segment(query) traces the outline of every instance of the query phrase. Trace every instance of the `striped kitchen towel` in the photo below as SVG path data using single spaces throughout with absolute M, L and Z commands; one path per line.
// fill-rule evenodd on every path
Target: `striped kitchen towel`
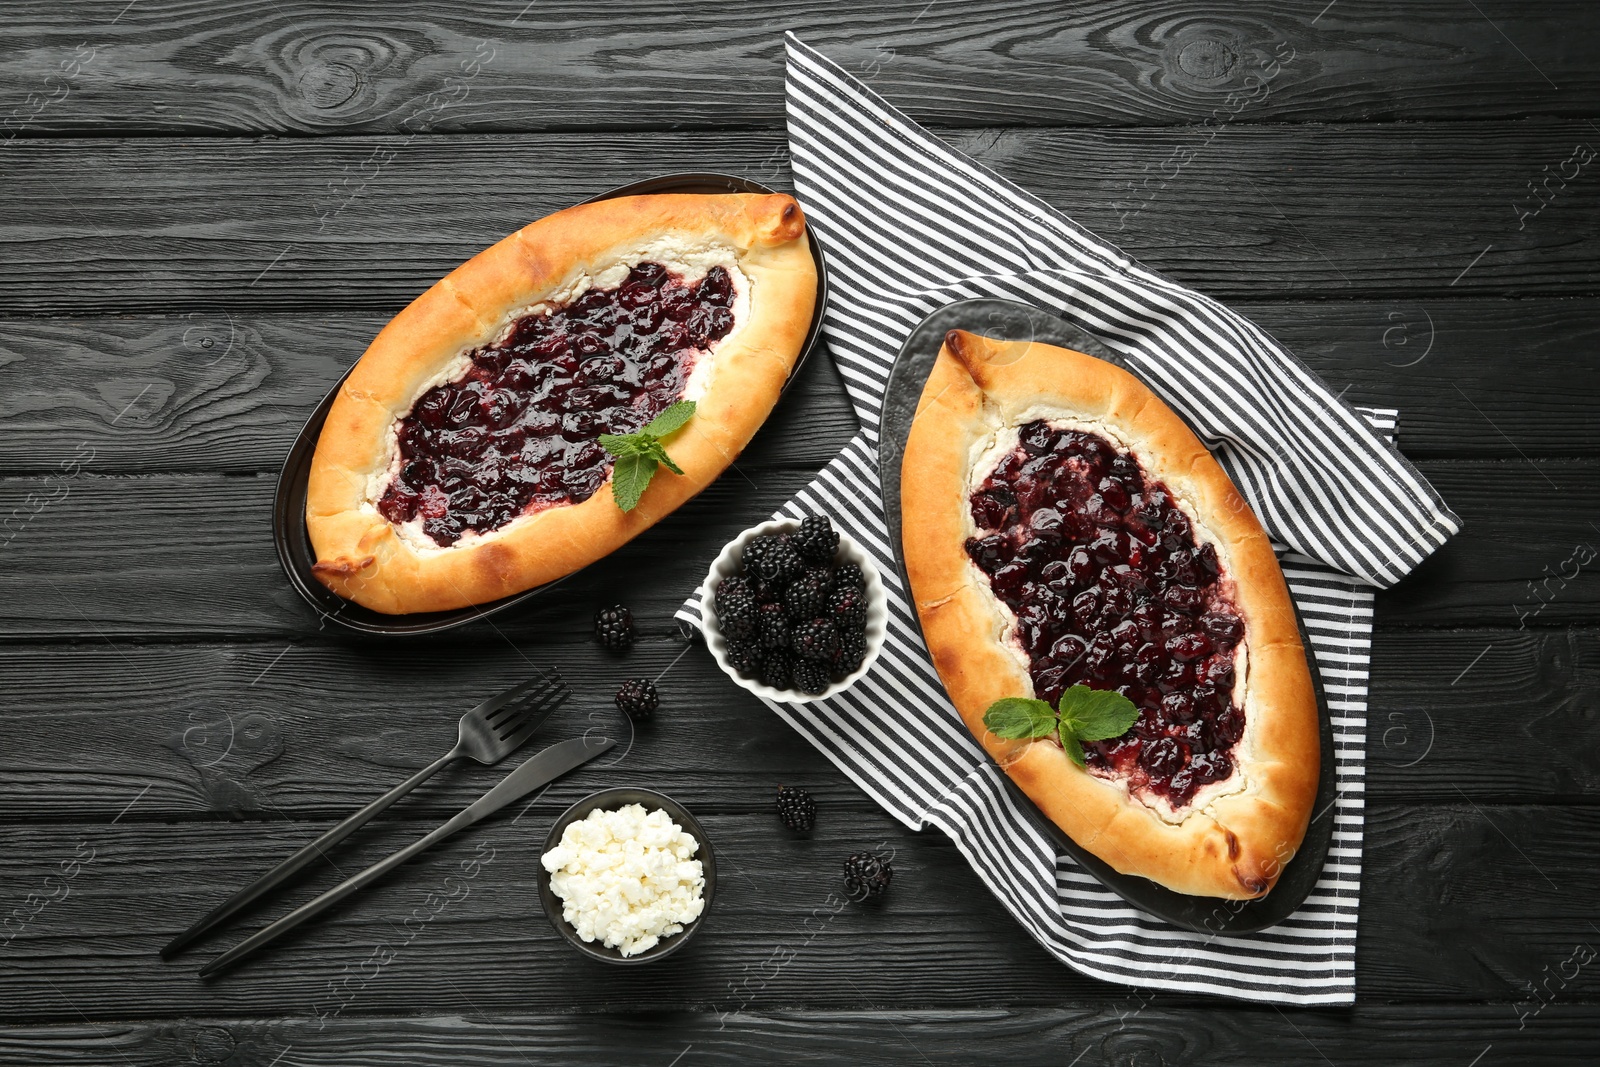
M 1388 440 L 1394 412 L 1357 413 L 1258 327 L 1228 309 L 1137 264 L 1034 197 L 945 145 L 791 35 L 787 53 L 788 130 L 796 190 L 833 269 L 824 332 L 862 422 L 862 432 L 779 515 L 828 514 L 875 559 L 888 591 L 890 626 L 881 658 L 856 687 L 824 702 L 768 705 L 893 815 L 912 828 L 935 826 L 947 833 L 1002 904 L 1050 953 L 1086 974 L 1136 985 L 1292 1004 L 1352 1002 L 1362 836 L 1365 704 L 1374 587 L 1397 581 L 1459 528 L 1457 518 Z M 888 540 L 876 465 L 879 412 L 890 369 L 903 340 L 923 317 L 945 304 L 975 296 L 1020 300 L 1050 311 L 1099 337 L 1200 432 L 1279 544 L 1290 588 L 1304 619 L 1332 711 L 1337 791 L 1332 846 L 1321 879 L 1303 906 L 1283 924 L 1245 937 L 1210 937 L 1185 931 L 1136 911 L 1107 890 L 1037 829 L 950 705 L 926 652 Z M 700 623 L 699 603 L 691 599 L 678 614 L 691 627 Z

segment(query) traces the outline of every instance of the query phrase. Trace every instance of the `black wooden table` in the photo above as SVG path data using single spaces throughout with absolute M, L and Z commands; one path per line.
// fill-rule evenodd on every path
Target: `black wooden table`
M 128 0 L 73 6 L 23 0 L 0 8 L 0 248 L 0 678 L 0 1062 L 168 1064 L 891 1062 L 1518 1064 L 1599 1059 L 1600 519 L 1600 256 L 1599 8 L 1591 2 L 1281 0 L 1277 3 L 750 2 L 216 3 Z M 1379 601 L 1369 713 L 1365 871 L 1354 1009 L 1286 1010 L 1104 985 L 1056 963 L 1002 912 L 944 837 L 906 832 L 678 635 L 670 615 L 726 539 L 776 508 L 850 437 L 855 424 L 830 361 L 816 358 L 733 472 L 648 536 L 527 609 L 442 638 L 383 643 L 321 628 L 280 575 L 268 532 L 276 468 L 303 419 L 386 319 L 452 265 L 531 219 L 618 184 L 665 171 L 715 168 L 785 185 L 780 33 L 790 27 L 950 140 L 1143 260 L 1251 315 L 1354 401 L 1401 408 L 1400 444 L 1465 519 L 1465 532 Z M 575 773 L 532 804 L 451 842 L 232 974 L 201 984 L 194 954 L 163 964 L 157 947 L 243 880 L 448 747 L 459 712 L 533 664 L 558 664 L 580 691 L 551 736 L 605 720 L 622 677 L 659 675 L 664 707 L 615 767 Z M 547 926 L 534 895 L 536 848 L 557 812 L 589 790 L 622 782 L 663 788 L 701 814 L 720 850 L 723 889 L 697 945 L 658 967 L 607 970 L 578 958 Z M 478 768 L 447 771 L 336 855 L 352 871 L 434 826 L 499 778 Z M 884 907 L 831 909 L 841 857 L 887 841 L 898 870 Z M 587 636 L 593 610 L 618 599 L 633 606 L 645 636 L 627 657 L 605 656 Z M 770 799 L 778 783 L 802 783 L 820 799 L 820 830 L 800 841 L 779 830 Z M 250 919 L 257 924 L 337 879 L 323 867 Z

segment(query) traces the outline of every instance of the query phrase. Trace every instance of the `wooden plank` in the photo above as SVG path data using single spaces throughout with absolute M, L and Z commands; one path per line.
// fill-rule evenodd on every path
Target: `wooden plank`
M 1386 625 L 1486 624 L 1496 626 L 1553 626 L 1587 621 L 1600 603 L 1600 530 L 1588 510 L 1573 502 L 1593 500 L 1600 491 L 1600 468 L 1582 460 L 1518 459 L 1513 460 L 1424 462 L 1418 466 L 1463 520 L 1465 529 L 1400 583 L 1378 596 L 1378 618 Z
M 1600 726 L 1592 712 L 1594 671 L 1600 667 L 1600 633 L 1575 627 L 1559 630 L 1493 628 L 1445 631 L 1377 631 L 1373 641 L 1367 736 L 1367 789 L 1372 797 L 1421 801 L 1459 800 L 1464 796 L 1516 802 L 1589 802 L 1600 789 L 1600 770 L 1589 755 L 1600 741 Z
M 16 140 L 7 146 L 0 238 L 13 269 L 0 276 L 0 314 L 66 315 L 209 311 L 237 319 L 257 309 L 394 311 L 463 259 L 526 222 L 617 184 L 664 172 L 714 168 L 784 183 L 787 174 L 777 131 L 515 135 L 303 140 L 170 139 L 155 153 L 147 140 Z M 1483 122 L 1341 127 L 1263 126 L 1230 129 L 1215 138 L 1200 129 L 963 131 L 952 142 L 1050 201 L 1148 264 L 1219 298 L 1418 298 L 1467 295 L 1592 295 L 1600 279 L 1589 249 L 1600 234 L 1600 182 L 1554 183 L 1540 215 L 1520 218 L 1516 206 L 1546 164 L 1554 174 L 1576 144 L 1596 137 L 1587 123 Z M 1173 154 L 1192 150 L 1195 158 L 1179 167 Z
M 12 50 L 0 69 L 0 94 L 25 137 L 65 132 L 316 134 L 782 124 L 782 31 L 789 28 L 923 121 L 981 126 L 1000 113 L 1017 124 L 1092 125 L 1195 122 L 1233 110 L 1229 92 L 1247 92 L 1255 102 L 1234 121 L 1344 121 L 1377 118 L 1468 118 L 1592 114 L 1600 72 L 1584 51 L 1563 46 L 1600 30 L 1593 7 L 1582 3 L 1486 4 L 1480 14 L 1443 0 L 1408 5 L 1403 18 L 1383 4 L 1300 0 L 1266 11 L 1240 0 L 1208 5 L 1201 19 L 1182 3 L 1134 4 L 1113 0 L 1062 6 L 893 0 L 847 11 L 813 0 L 767 0 L 709 13 L 655 0 L 598 6 L 551 0 L 531 11 L 519 0 L 454 7 L 436 3 L 393 4 L 380 19 L 360 3 L 217 4 L 200 9 L 165 0 L 122 11 L 116 0 L 81 6 L 68 15 L 38 1 L 11 5 Z
M 382 318 L 356 313 L 253 313 L 234 320 L 224 313 L 196 312 L 184 315 L 125 318 L 16 319 L 0 321 L 0 467 L 14 473 L 51 471 L 81 443 L 94 449 L 96 471 L 275 471 L 309 412 L 383 325 Z M 1470 299 L 1427 302 L 1245 303 L 1238 309 L 1271 332 L 1353 403 L 1400 407 L 1402 446 L 1411 457 L 1600 455 L 1600 307 L 1591 299 L 1509 301 Z M 855 428 L 854 417 L 829 359 L 821 352 L 743 460 L 747 466 L 823 464 Z
M 1178 1064 L 1263 1062 L 1290 1067 L 1342 1065 L 1461 1067 L 1494 1047 L 1528 1067 L 1588 1062 L 1600 1011 L 1593 1003 L 1557 1002 L 1522 1029 L 1502 1005 L 1363 1005 L 1341 1012 L 1266 1008 L 1213 1002 L 1191 1007 L 1184 998 L 1143 999 L 1132 992 L 1120 1003 L 1013 1009 L 794 1010 L 668 1014 L 620 1009 L 596 1015 L 486 1013 L 449 995 L 426 1015 L 407 1018 L 274 1019 L 182 1018 L 167 1022 L 70 1023 L 0 1027 L 0 1061 L 37 1067 L 80 1062 L 85 1054 L 132 1067 L 163 1067 L 195 1055 L 225 1055 L 231 1067 L 271 1067 L 277 1055 L 283 1064 L 312 1062 L 329 1067 L 377 1067 L 392 1063 L 520 1067 L 547 1058 L 570 1064 L 668 1063 L 678 1055 L 686 1065 L 790 1062 L 889 1063 L 1070 1063 Z
M 170 964 L 155 959 L 159 946 L 249 876 L 307 839 L 306 825 L 121 823 L 0 828 L 0 876 L 21 905 L 28 893 L 55 895 L 15 930 L 0 977 L 0 1020 L 73 1022 L 197 1013 L 261 1017 L 343 1011 L 384 1014 L 454 1005 L 457 995 L 484 1012 L 636 1010 L 644 1002 L 659 1011 L 770 1009 L 793 1006 L 887 1010 L 1052 1005 L 1125 994 L 1056 963 L 998 906 L 953 845 L 939 833 L 910 833 L 877 812 L 853 813 L 804 840 L 790 836 L 770 814 L 702 816 L 720 861 L 719 895 L 696 944 L 672 961 L 622 974 L 580 958 L 550 929 L 532 895 L 539 844 L 559 808 L 546 796 L 521 820 L 499 818 L 441 846 L 220 980 L 197 983 L 193 967 L 255 925 L 335 881 L 338 871 L 321 869 L 234 930 Z M 1579 945 L 1596 943 L 1586 886 L 1600 876 L 1600 856 L 1589 846 L 1600 829 L 1600 808 L 1369 805 L 1357 983 L 1368 999 L 1519 1001 Z M 843 855 L 875 846 L 893 849 L 896 878 L 890 894 L 873 908 L 835 904 Z M 434 822 L 388 817 L 338 851 L 337 870 L 352 872 L 431 828 Z M 1600 993 L 1600 968 L 1583 967 L 1562 986 L 1563 997 L 1593 1001 Z M 584 770 L 563 786 L 567 796 L 620 781 L 618 772 Z M 376 953 L 395 957 L 370 981 L 360 967 Z M 777 948 L 795 953 L 774 975 L 760 969 Z M 751 973 L 769 980 L 741 987 Z
M 0 528 L 7 532 L 6 567 L 0 574 L 0 633 L 14 636 L 83 635 L 309 635 L 317 629 L 315 617 L 285 583 L 270 539 L 270 506 L 276 478 L 270 474 L 101 476 L 84 472 L 0 479 Z M 1600 531 L 1574 502 L 1600 495 L 1600 464 L 1591 459 L 1423 461 L 1419 467 L 1463 518 L 1466 529 L 1398 586 L 1378 597 L 1381 625 L 1562 625 L 1600 620 L 1600 569 L 1592 562 Z M 582 634 L 592 609 L 624 599 L 645 617 L 664 621 L 699 583 L 713 555 L 739 531 L 767 517 L 813 477 L 814 467 L 741 467 L 654 529 L 563 587 L 562 594 L 495 620 L 497 629 L 520 640 Z
M 536 745 L 596 727 L 633 740 L 613 761 L 703 811 L 765 811 L 776 783 L 804 783 L 827 813 L 868 809 L 873 803 L 774 715 L 720 674 L 705 651 L 658 634 L 663 620 L 649 619 L 652 635 L 621 658 L 584 642 L 556 645 L 498 640 L 367 646 L 309 641 L 236 644 L 113 644 L 95 638 L 78 645 L 0 645 L 6 744 L 0 755 L 0 822 L 109 821 L 140 795 L 126 819 L 330 819 L 340 817 L 438 756 L 454 739 L 454 719 L 476 701 L 527 676 L 529 663 L 560 668 L 575 687 L 574 700 L 543 725 Z M 1375 800 L 1420 803 L 1582 803 L 1600 791 L 1600 769 L 1591 758 L 1600 737 L 1590 697 L 1600 631 L 1381 631 L 1376 635 L 1367 727 L 1367 792 Z M 446 818 L 478 795 L 493 773 L 470 767 L 441 775 L 403 803 L 408 816 Z M 653 723 L 632 732 L 610 701 L 626 677 L 656 678 L 664 702 Z
M 1235 308 L 1265 328 L 1353 404 L 1399 408 L 1399 442 L 1403 452 L 1412 459 L 1591 455 L 1600 444 L 1600 421 L 1593 417 L 1600 385 L 1600 307 L 1587 300 L 1386 300 L 1297 304 L 1241 302 Z

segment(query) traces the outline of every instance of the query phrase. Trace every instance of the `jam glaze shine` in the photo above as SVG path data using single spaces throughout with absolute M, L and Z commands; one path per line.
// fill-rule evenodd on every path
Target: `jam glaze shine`
M 438 547 L 450 547 L 468 533 L 487 534 L 528 513 L 589 500 L 609 476 L 613 459 L 596 441 L 600 434 L 638 431 L 683 395 L 698 362 L 735 327 L 735 281 L 725 266 L 712 266 L 696 281 L 660 262 L 641 261 L 616 286 L 589 289 L 561 307 L 542 307 L 512 320 L 501 340 L 470 352 L 465 373 L 425 391 L 396 425 L 398 462 L 375 503 L 380 514 L 395 527 L 419 521 L 422 534 Z
M 1139 709 L 1139 718 L 1124 736 L 1083 745 L 1091 772 L 1126 783 L 1135 795 L 1161 798 L 1175 811 L 1184 808 L 1205 785 L 1226 780 L 1235 772 L 1234 749 L 1244 733 L 1245 717 L 1234 696 L 1245 631 L 1214 546 L 1203 541 L 1165 483 L 1148 476 L 1133 454 L 1097 433 L 1040 419 L 1018 426 L 1016 444 L 1001 454 L 968 495 L 975 535 L 965 545 L 969 557 L 1016 619 L 1015 633 L 1037 697 L 1055 704 L 1066 687 L 1080 684 L 1123 693 Z

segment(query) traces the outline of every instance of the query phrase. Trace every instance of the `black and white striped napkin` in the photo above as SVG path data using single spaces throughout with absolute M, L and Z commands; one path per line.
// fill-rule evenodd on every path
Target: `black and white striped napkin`
M 912 828 L 936 826 L 949 835 L 996 897 L 1049 952 L 1086 974 L 1130 984 L 1292 1004 L 1352 1002 L 1362 843 L 1365 704 L 1374 588 L 1397 581 L 1457 530 L 1458 521 L 1428 484 L 1390 445 L 1394 411 L 1360 413 L 1345 405 L 1277 342 L 1237 313 L 1144 268 L 1037 199 L 940 142 L 791 34 L 786 51 L 788 132 L 797 194 L 829 257 L 834 289 L 825 312 L 825 333 L 862 423 L 861 433 L 779 515 L 825 513 L 874 557 L 888 590 L 890 623 L 884 651 L 868 675 L 839 697 L 804 705 L 768 705 L 897 818 Z M 926 653 L 888 541 L 876 464 L 879 412 L 894 356 L 916 323 L 940 306 L 974 296 L 1034 303 L 1096 335 L 1199 431 L 1283 549 L 1283 567 L 1310 636 L 1332 711 L 1337 782 L 1332 847 L 1321 879 L 1301 909 L 1278 927 L 1246 937 L 1210 937 L 1181 930 L 1125 905 L 1038 831 L 1003 786 L 1003 776 L 961 724 Z M 699 603 L 690 599 L 677 615 L 698 627 Z

